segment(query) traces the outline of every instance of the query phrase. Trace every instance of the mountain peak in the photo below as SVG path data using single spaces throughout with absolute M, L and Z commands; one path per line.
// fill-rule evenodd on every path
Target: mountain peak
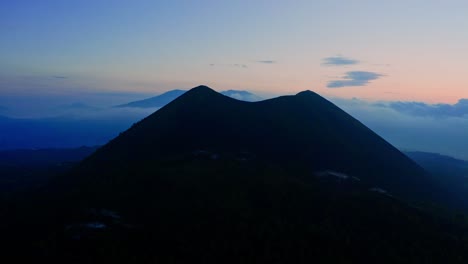
M 224 97 L 226 97 L 221 94 L 207 86 L 203 85 L 201 85 L 191 89 L 181 96 L 176 99 L 187 100 L 193 100 L 197 101 L 201 100 L 205 101 L 209 98 Z
M 213 93 L 211 92 L 217 93 L 216 91 L 207 86 L 203 85 L 199 85 L 199 86 L 193 88 L 189 90 L 189 92 L 194 93 L 194 92 L 199 93 L 208 93 L 206 92 Z
M 318 96 L 318 94 L 310 90 L 304 90 L 306 91 L 302 91 L 296 94 L 296 96 Z

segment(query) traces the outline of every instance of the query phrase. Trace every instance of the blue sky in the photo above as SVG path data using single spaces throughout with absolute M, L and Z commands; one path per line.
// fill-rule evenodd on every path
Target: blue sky
M 0 51 L 0 93 L 54 93 L 72 90 L 97 90 L 159 92 L 175 88 L 189 88 L 201 84 L 207 84 L 218 89 L 247 89 L 260 92 L 291 93 L 309 89 L 325 94 L 350 98 L 356 96 L 363 98 L 412 100 L 453 103 L 468 96 L 468 78 L 465 73 L 468 56 L 466 49 L 468 42 L 468 2 L 455 0 L 441 1 L 400 0 L 390 1 L 121 1 L 74 1 L 26 1 L 2 1 L 0 11 L 1 34 Z M 349 72 L 367 72 L 378 74 L 378 78 L 358 86 L 344 86 L 339 89 L 328 89 L 330 83 L 347 77 Z M 324 59 L 331 57 L 347 58 L 358 62 L 350 65 L 324 65 Z M 265 64 L 260 61 L 272 61 L 277 63 Z

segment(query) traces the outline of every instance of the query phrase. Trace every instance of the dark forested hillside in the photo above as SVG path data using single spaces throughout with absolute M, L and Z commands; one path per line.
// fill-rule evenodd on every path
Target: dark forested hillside
M 468 256 L 467 232 L 463 216 L 455 218 L 432 215 L 419 205 L 426 203 L 456 204 L 447 191 L 437 186 L 435 181 L 419 166 L 355 119 L 318 95 L 309 91 L 255 103 L 238 101 L 219 94 L 207 87 L 201 86 L 191 90 L 135 125 L 87 158 L 70 172 L 54 179 L 49 185 L 21 200 L 5 202 L 0 208 L 7 216 L 0 226 L 4 240 L 8 241 L 7 252 L 21 256 L 30 261 L 45 260 L 72 263 L 312 263 L 466 263 Z

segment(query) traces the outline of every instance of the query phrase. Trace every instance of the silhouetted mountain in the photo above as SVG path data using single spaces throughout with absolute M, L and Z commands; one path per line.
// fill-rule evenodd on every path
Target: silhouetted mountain
M 102 166 L 109 162 L 114 168 L 114 163 L 142 161 L 201 150 L 211 151 L 220 155 L 225 152 L 230 153 L 249 153 L 258 159 L 279 164 L 304 166 L 311 174 L 324 170 L 335 170 L 358 177 L 372 185 L 378 186 L 402 197 L 421 197 L 427 195 L 431 185 L 430 180 L 422 169 L 399 151 L 358 121 L 315 93 L 308 91 L 302 92 L 294 96 L 284 96 L 255 103 L 249 103 L 232 99 L 222 95 L 204 86 L 200 86 L 178 98 L 170 104 L 136 124 L 97 152 L 88 162 Z
M 6 252 L 28 252 L 31 259 L 84 262 L 241 263 L 348 263 L 397 262 L 422 263 L 433 262 L 464 263 L 467 259 L 467 232 L 463 224 L 434 216 L 405 201 L 432 200 L 446 194 L 437 188 L 423 169 L 355 119 L 315 93 L 308 91 L 254 103 L 235 100 L 216 92 L 203 85 L 189 91 L 141 121 L 98 150 L 67 175 L 58 178 L 48 187 L 13 206 L 4 206 L 6 214 L 15 216 L 0 226 L 4 239 L 20 242 L 9 243 Z
M 117 106 L 118 107 L 126 107 L 147 108 L 157 108 L 162 107 L 172 101 L 186 92 L 186 90 L 171 90 L 160 95 L 146 99 L 132 102 L 125 104 Z M 220 93 L 233 98 L 239 100 L 251 102 L 258 101 L 262 100 L 262 98 L 258 96 L 247 91 L 231 90 L 227 90 Z

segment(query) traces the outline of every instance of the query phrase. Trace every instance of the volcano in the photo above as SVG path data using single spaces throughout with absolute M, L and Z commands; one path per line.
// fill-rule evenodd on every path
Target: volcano
M 466 231 L 463 227 L 451 224 L 447 219 L 435 217 L 417 207 L 425 202 L 438 202 L 440 197 L 449 197 L 448 192 L 439 188 L 422 168 L 357 120 L 314 92 L 308 91 L 258 102 L 247 102 L 229 98 L 205 86 L 200 86 L 190 90 L 146 118 L 137 123 L 91 155 L 70 172 L 58 178 L 30 198 L 24 205 L 11 207 L 20 212 L 6 232 L 15 238 L 22 237 L 40 257 L 51 256 L 62 261 L 95 262 L 230 263 L 283 263 L 324 262 L 341 263 L 377 261 L 422 263 L 426 260 L 455 262 L 466 260 Z

